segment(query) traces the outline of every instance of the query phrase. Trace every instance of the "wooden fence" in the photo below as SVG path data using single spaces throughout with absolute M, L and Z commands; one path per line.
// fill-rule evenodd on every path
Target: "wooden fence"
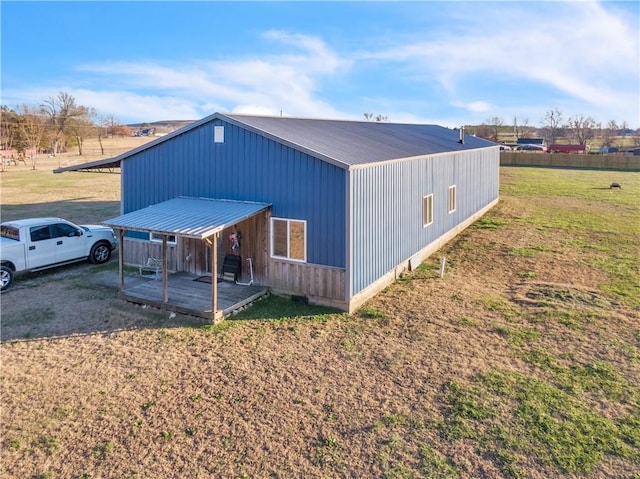
M 538 167 L 571 168 L 614 170 L 635 171 L 640 171 L 640 156 L 606 155 L 539 153 L 535 152 L 531 153 L 525 152 L 500 152 L 500 166 L 527 166 Z

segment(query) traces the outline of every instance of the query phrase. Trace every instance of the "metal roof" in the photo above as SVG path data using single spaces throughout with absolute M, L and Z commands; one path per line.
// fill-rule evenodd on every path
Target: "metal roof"
M 407 124 L 384 122 L 333 120 L 258 116 L 215 113 L 164 136 L 115 157 L 86 164 L 56 169 L 53 173 L 116 167 L 124 160 L 138 153 L 212 121 L 221 120 L 240 126 L 346 169 L 383 162 L 444 153 L 497 146 L 494 142 L 466 134 L 464 136 L 464 143 L 460 143 L 460 130 L 435 125 Z
M 221 119 L 227 119 L 280 142 L 348 169 L 354 166 L 361 166 L 422 156 L 496 146 L 493 142 L 467 134 L 464 135 L 464 143 L 460 142 L 460 131 L 436 125 L 407 124 L 380 122 L 310 119 L 279 117 L 251 116 L 228 114 L 220 115 Z
M 113 228 L 180 236 L 198 239 L 204 239 L 215 233 L 257 214 L 271 206 L 270 204 L 263 203 L 216 199 L 179 197 L 103 221 L 104 224 Z

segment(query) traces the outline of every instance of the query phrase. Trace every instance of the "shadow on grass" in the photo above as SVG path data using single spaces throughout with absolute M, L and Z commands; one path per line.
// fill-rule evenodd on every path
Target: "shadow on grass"
M 317 319 L 342 312 L 334 309 L 311 305 L 285 297 L 270 295 L 217 325 L 213 325 L 210 320 L 186 314 L 176 313 L 127 301 L 119 297 L 118 254 L 117 250 L 107 264 L 97 265 L 81 262 L 19 276 L 7 291 L 1 293 L 0 340 L 4 342 L 44 340 L 86 335 L 103 334 L 107 335 L 123 331 L 147 329 L 167 330 L 176 328 L 229 327 L 240 324 L 242 320 L 283 320 L 310 317 Z M 125 270 L 125 287 L 152 280 Z
M 342 314 L 343 312 L 337 309 L 314 305 L 310 305 L 305 302 L 281 296 L 270 295 L 266 298 L 255 303 L 249 308 L 244 310 L 231 318 L 239 320 L 277 320 L 299 318 L 314 316 L 314 317 L 327 315 Z
M 119 297 L 118 262 L 117 250 L 107 264 L 94 265 L 85 261 L 18 276 L 10 287 L 0 295 L 0 338 L 1 342 L 39 340 L 98 334 L 110 334 L 121 331 L 141 329 L 159 329 L 193 327 L 200 327 L 209 323 L 206 319 L 171 312 L 128 302 Z M 125 283 L 148 281 L 150 279 L 126 274 Z

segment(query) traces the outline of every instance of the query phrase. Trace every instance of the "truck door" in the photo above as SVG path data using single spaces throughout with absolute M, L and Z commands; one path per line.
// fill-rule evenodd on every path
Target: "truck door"
M 28 269 L 32 269 L 42 267 L 56 262 L 56 238 L 52 237 L 50 225 L 38 225 L 29 228 L 29 236 L 26 247 L 26 261 Z
M 56 258 L 55 262 L 65 262 L 84 257 L 88 254 L 85 250 L 85 238 L 82 230 L 67 223 L 57 223 L 51 225 L 51 231 L 52 235 L 56 240 Z

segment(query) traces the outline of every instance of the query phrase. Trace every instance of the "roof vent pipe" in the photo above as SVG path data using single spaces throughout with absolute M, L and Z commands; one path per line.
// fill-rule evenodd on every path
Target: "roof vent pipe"
M 462 144 L 464 144 L 464 140 L 465 128 L 466 127 L 462 126 L 459 131 L 460 131 L 459 143 Z

